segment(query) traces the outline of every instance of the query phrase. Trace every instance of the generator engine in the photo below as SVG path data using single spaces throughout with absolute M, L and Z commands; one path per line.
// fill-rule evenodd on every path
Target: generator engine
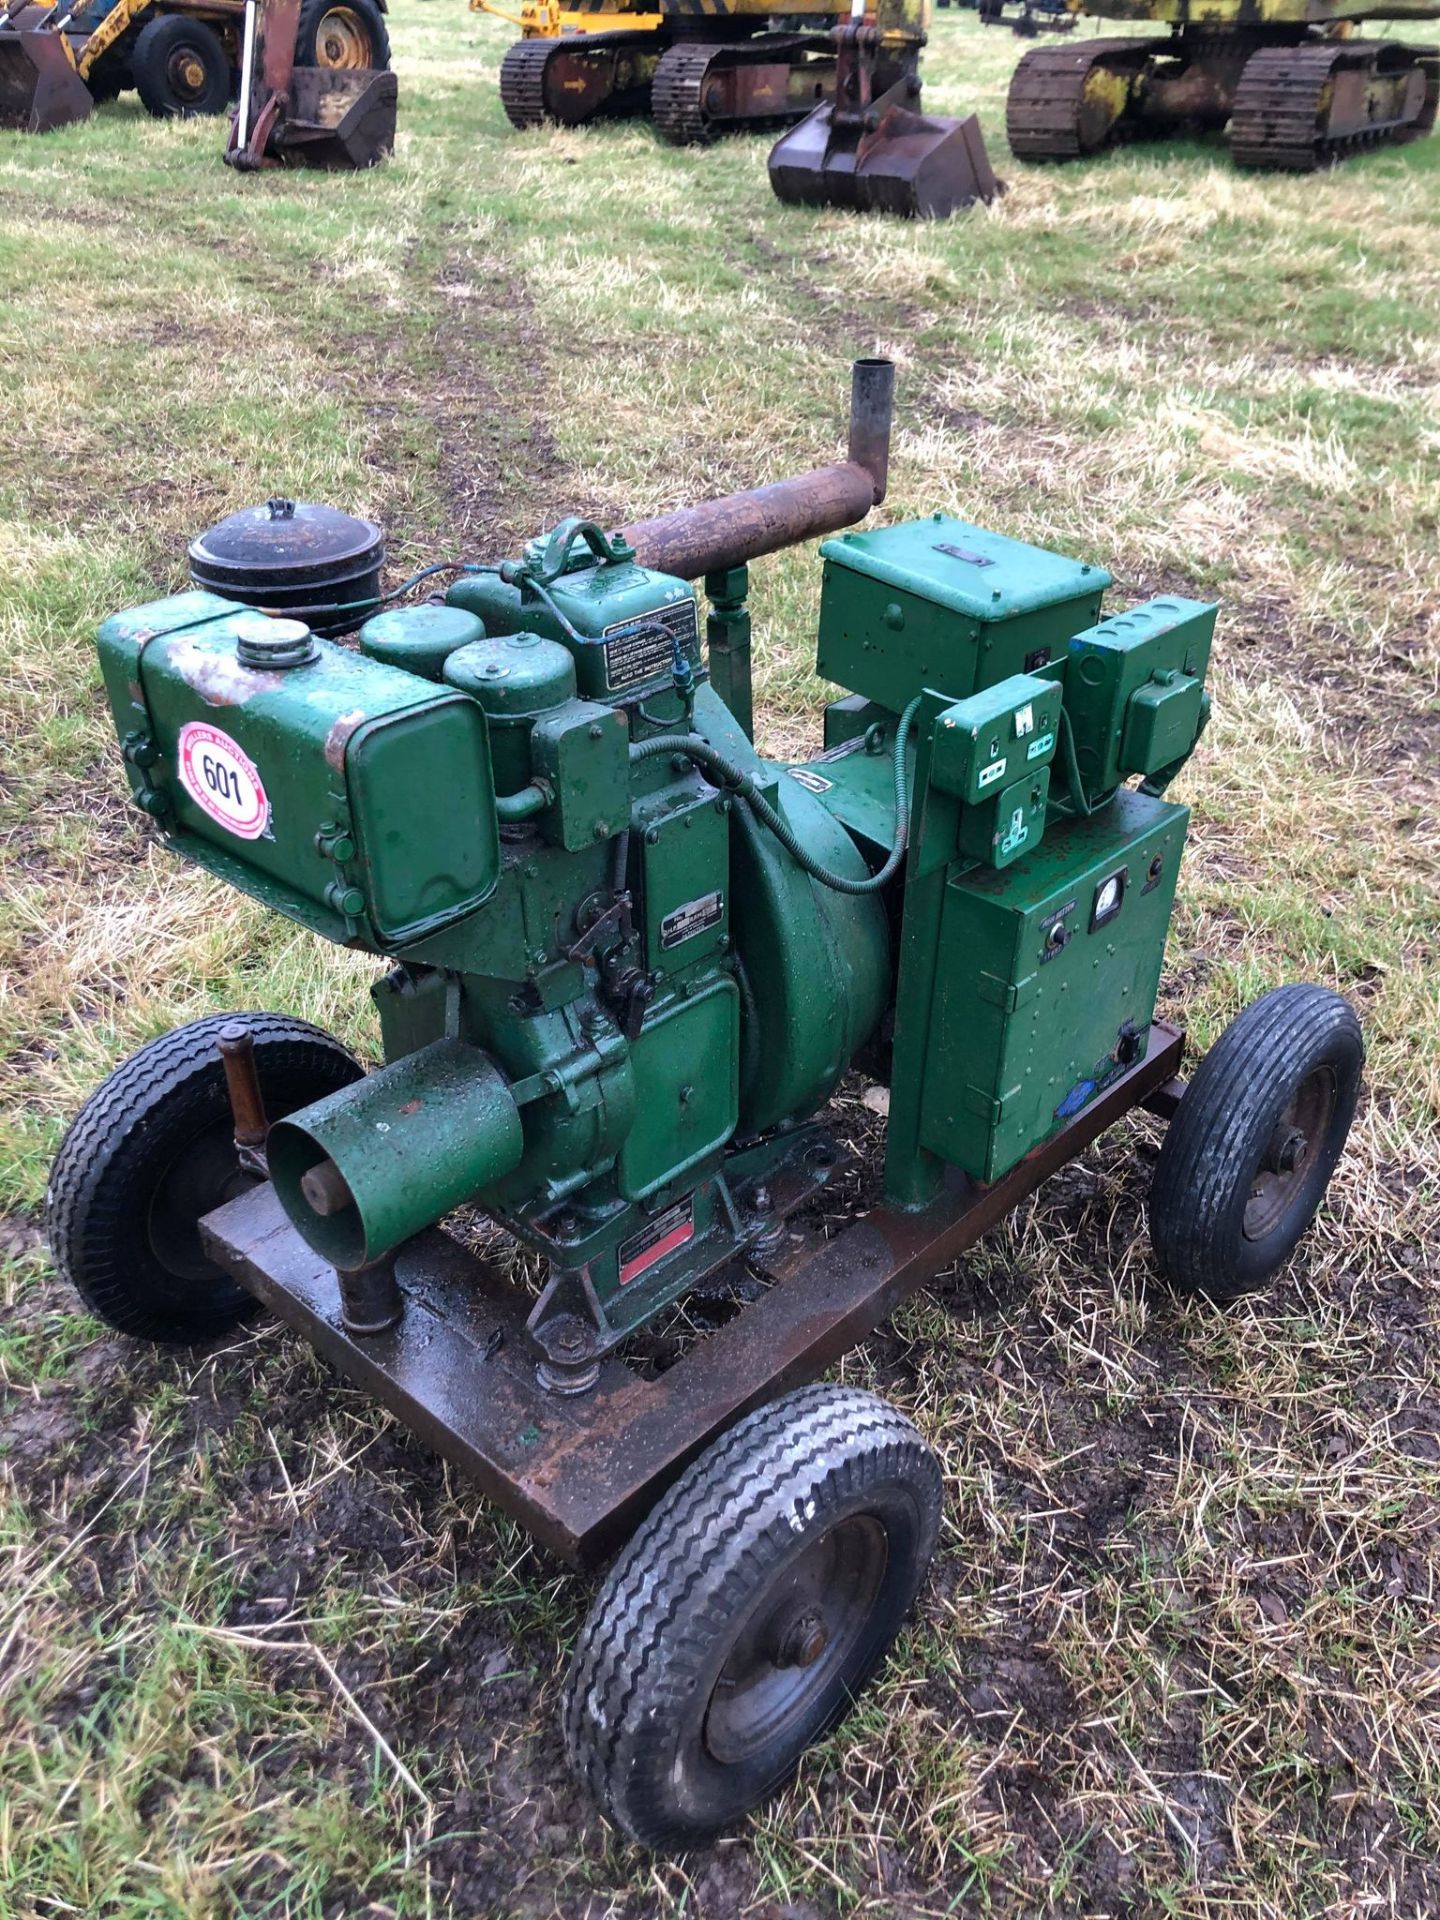
M 1145 1052 L 1189 814 L 1162 796 L 1204 727 L 1214 607 L 1168 596 L 1106 616 L 1104 570 L 943 515 L 841 534 L 884 494 L 891 370 L 877 361 L 858 366 L 850 458 L 797 479 L 612 531 L 572 517 L 510 560 L 464 568 L 440 600 L 377 611 L 376 593 L 355 602 L 358 643 L 334 637 L 347 621 L 274 587 L 198 589 L 111 617 L 98 643 L 132 792 L 172 849 L 318 934 L 392 963 L 375 987 L 385 1065 L 272 1126 L 267 1169 L 292 1224 L 342 1274 L 371 1267 L 462 1203 L 477 1205 L 550 1263 L 529 1331 L 553 1386 L 582 1391 L 599 1358 L 666 1304 L 767 1235 L 827 1177 L 838 1155 L 818 1116 L 856 1060 L 891 1088 L 884 1184 L 891 1205 L 925 1207 L 953 1167 L 979 1183 L 1003 1176 Z M 825 532 L 816 673 L 837 688 L 814 756 L 776 762 L 751 744 L 747 562 L 765 552 Z M 274 503 L 237 518 L 272 555 L 287 540 L 324 597 L 323 511 Z M 227 554 L 223 527 L 205 536 L 210 559 Z

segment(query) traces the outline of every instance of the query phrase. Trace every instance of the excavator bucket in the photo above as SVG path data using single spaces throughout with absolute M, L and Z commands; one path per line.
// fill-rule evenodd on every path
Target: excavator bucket
M 269 149 L 283 163 L 330 169 L 364 169 L 373 165 L 393 151 L 397 114 L 397 79 L 394 72 L 300 67 L 293 69 L 290 104 L 270 136 Z
M 301 165 L 333 170 L 369 168 L 392 151 L 396 132 L 397 79 L 391 70 L 296 66 L 300 0 L 246 0 L 242 39 L 240 92 L 224 155 L 226 163 L 247 172 L 278 165 Z
M 0 18 L 11 22 L 0 29 L 0 128 L 40 133 L 89 118 L 93 105 L 91 94 L 72 63 L 62 36 L 48 26 L 49 12 L 33 7 L 16 8 L 0 13 Z
M 880 102 L 875 126 L 866 127 L 867 116 L 824 103 L 776 143 L 767 162 L 773 191 L 788 204 L 873 211 L 906 218 L 942 218 L 977 201 L 990 202 L 1005 189 L 992 170 L 977 117 L 952 118 L 925 115 L 896 102 Z

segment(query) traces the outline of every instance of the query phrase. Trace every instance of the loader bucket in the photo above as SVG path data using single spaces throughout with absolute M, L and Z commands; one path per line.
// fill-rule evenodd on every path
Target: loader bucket
M 793 204 L 872 211 L 905 218 L 942 218 L 978 200 L 989 202 L 1005 189 L 993 173 L 976 116 L 953 118 L 929 116 L 899 105 L 887 105 L 874 128 L 866 131 L 860 116 L 826 103 L 781 138 L 770 153 L 768 166 L 773 190 L 782 201 Z
M 88 119 L 94 105 L 89 90 L 72 65 L 61 37 L 46 27 L 0 31 L 0 127 L 38 133 Z
M 372 166 L 392 151 L 396 132 L 397 78 L 393 72 L 296 67 L 293 72 L 289 107 L 279 118 L 269 140 L 269 151 L 284 163 L 330 169 L 360 169 Z

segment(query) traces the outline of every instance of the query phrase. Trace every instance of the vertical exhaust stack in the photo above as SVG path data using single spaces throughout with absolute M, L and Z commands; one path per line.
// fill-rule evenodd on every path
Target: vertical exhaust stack
M 863 358 L 853 364 L 850 425 L 847 458 L 794 477 L 631 524 L 619 530 L 619 536 L 633 546 L 642 565 L 689 580 L 733 568 L 780 549 L 848 527 L 863 519 L 885 496 L 893 409 L 894 364 L 885 358 Z

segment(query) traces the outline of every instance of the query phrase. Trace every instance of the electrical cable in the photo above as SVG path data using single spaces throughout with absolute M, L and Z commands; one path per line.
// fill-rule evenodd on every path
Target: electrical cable
M 827 868 L 810 854 L 788 824 L 757 790 L 754 778 L 705 741 L 692 736 L 666 735 L 654 737 L 631 747 L 631 760 L 643 760 L 665 754 L 685 756 L 709 776 L 719 776 L 718 784 L 736 794 L 760 822 L 774 835 L 807 874 L 824 886 L 846 895 L 865 895 L 880 891 L 893 877 L 903 861 L 908 844 L 909 810 L 906 792 L 906 754 L 909 732 L 922 701 L 919 695 L 905 709 L 897 727 L 894 754 L 895 796 L 895 833 L 892 847 L 882 867 L 864 880 L 855 880 Z

